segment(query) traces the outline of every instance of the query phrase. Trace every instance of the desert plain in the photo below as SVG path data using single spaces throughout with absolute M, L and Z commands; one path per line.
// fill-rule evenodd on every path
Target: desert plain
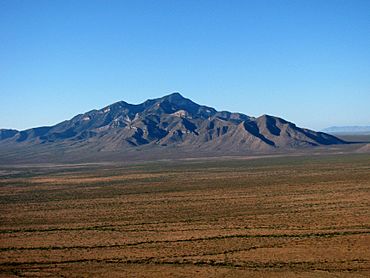
M 305 156 L 245 158 L 192 159 L 137 163 L 0 165 L 0 277 L 370 277 L 370 154 L 345 154 L 311 155 Z

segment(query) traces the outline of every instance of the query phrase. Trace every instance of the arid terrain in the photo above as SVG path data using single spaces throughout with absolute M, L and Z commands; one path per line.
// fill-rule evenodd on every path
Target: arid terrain
M 217 159 L 167 161 L 136 164 L 24 165 L 0 166 L 0 277 L 85 277 L 89 276 L 120 277 L 346 277 L 370 277 L 370 154 L 337 154 L 312 156 Z
M 244 114 L 225 111 L 218 111 L 214 108 L 198 104 L 178 93 L 173 93 L 160 98 L 150 99 L 140 104 L 130 104 L 124 101 L 117 102 L 98 110 L 94 109 L 52 126 L 43 126 L 20 131 L 12 129 L 0 129 L 0 164 L 13 163 L 78 163 L 110 161 L 135 160 L 147 161 L 166 158 L 170 159 L 234 155 L 261 155 L 281 153 L 285 154 L 305 151 L 312 152 L 314 148 L 324 148 L 326 152 L 335 149 L 347 149 L 351 143 L 329 134 L 299 127 L 293 123 L 278 117 L 264 114 L 256 118 Z

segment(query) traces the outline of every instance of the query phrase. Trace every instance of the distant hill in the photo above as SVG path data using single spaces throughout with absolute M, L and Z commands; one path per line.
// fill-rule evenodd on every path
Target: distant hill
M 367 144 L 359 148 L 357 152 L 364 153 L 370 153 L 370 144 Z
M 341 144 L 345 142 L 331 135 L 298 127 L 294 124 L 283 119 L 269 115 L 265 115 L 255 118 L 243 114 L 224 111 L 218 111 L 213 108 L 197 104 L 176 92 L 161 98 L 149 100 L 137 105 L 131 104 L 121 101 L 97 110 L 93 110 L 76 116 L 71 119 L 60 123 L 54 126 L 34 128 L 22 131 L 10 130 L 0 130 L 0 150 L 7 155 L 16 155 L 20 153 L 23 157 L 36 158 L 40 156 L 55 157 L 60 156 L 81 158 L 94 156 L 94 154 L 111 153 L 123 159 L 137 155 L 149 155 L 152 151 L 159 154 L 172 153 L 173 157 L 185 152 L 189 156 L 205 153 L 211 154 L 252 153 L 268 153 L 278 149 L 296 149 L 326 145 Z
M 370 134 L 370 126 L 334 126 L 332 127 L 326 128 L 322 130 L 323 132 L 335 134 Z

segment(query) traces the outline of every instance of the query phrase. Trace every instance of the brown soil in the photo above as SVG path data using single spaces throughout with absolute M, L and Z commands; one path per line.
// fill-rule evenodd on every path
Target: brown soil
M 370 156 L 365 154 L 311 157 L 269 158 L 253 160 L 237 160 L 165 162 L 126 166 L 113 165 L 54 168 L 31 167 L 13 169 L 9 166 L 1 169 L 0 189 L 0 277 L 42 277 L 49 276 L 80 277 L 91 276 L 114 277 L 294 277 L 370 277 L 370 205 Z

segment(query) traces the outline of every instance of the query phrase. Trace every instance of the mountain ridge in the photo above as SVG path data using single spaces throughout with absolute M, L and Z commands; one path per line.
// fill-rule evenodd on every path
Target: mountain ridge
M 119 101 L 99 109 L 94 109 L 52 126 L 37 127 L 21 131 L 5 129 L 0 130 L 0 148 L 37 149 L 42 152 L 60 150 L 64 153 L 79 152 L 83 156 L 83 152 L 120 152 L 124 153 L 136 149 L 145 148 L 146 152 L 159 146 L 163 150 L 169 147 L 173 147 L 178 151 L 185 150 L 189 152 L 220 152 L 224 153 L 253 152 L 270 152 L 277 149 L 293 149 L 326 145 L 345 144 L 344 141 L 328 134 L 298 127 L 294 124 L 281 118 L 268 115 L 253 117 L 240 113 L 220 111 L 208 106 L 198 104 L 178 93 L 174 93 L 160 98 L 150 99 L 138 104 L 130 104 L 124 101 Z
M 370 134 L 370 126 L 332 126 L 322 130 L 322 132 L 328 133 L 339 134 Z

